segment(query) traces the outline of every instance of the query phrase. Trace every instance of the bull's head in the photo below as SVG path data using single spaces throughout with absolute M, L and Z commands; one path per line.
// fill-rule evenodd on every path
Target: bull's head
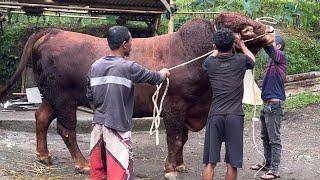
M 275 36 L 274 32 L 273 27 L 260 23 L 249 18 L 242 14 L 238 13 L 230 12 L 232 13 L 222 13 L 217 17 L 215 21 L 215 25 L 217 29 L 225 27 L 226 28 L 228 28 L 241 35 L 241 39 L 245 41 L 246 46 L 254 53 L 256 53 L 262 48 L 270 44 L 274 41 Z

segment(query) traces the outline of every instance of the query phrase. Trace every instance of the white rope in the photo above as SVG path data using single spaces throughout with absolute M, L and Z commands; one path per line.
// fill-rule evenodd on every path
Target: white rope
M 160 116 L 162 111 L 163 103 L 165 97 L 169 88 L 169 78 L 166 78 L 166 86 L 163 94 L 161 98 L 159 106 L 158 107 L 158 102 L 160 90 L 163 84 L 163 83 L 160 84 L 156 86 L 157 88 L 152 97 L 153 105 L 154 103 L 153 115 L 153 119 L 152 124 L 150 128 L 149 133 L 151 135 L 156 134 L 156 145 L 159 145 L 159 128 L 161 120 L 161 116 Z M 201 56 L 195 58 L 184 63 L 177 65 L 173 67 L 169 68 L 169 70 L 173 70 L 180 67 L 184 66 L 202 58 L 203 58 L 213 53 L 215 51 L 213 50 Z
M 259 118 L 256 117 L 257 106 L 255 94 L 256 94 L 255 91 L 255 78 L 254 80 L 255 76 L 255 67 L 252 71 L 253 75 L 253 81 L 252 85 L 254 97 L 254 107 L 253 111 L 252 126 L 252 138 L 254 146 L 254 148 L 258 153 L 259 154 L 263 157 L 264 160 L 262 161 L 265 163 L 263 163 L 261 168 L 254 174 L 254 178 L 256 178 L 257 174 L 265 167 L 265 164 L 266 160 L 263 153 L 259 150 L 258 146 L 255 140 L 255 126 L 254 122 L 257 121 L 259 121 Z
M 153 105 L 154 103 L 153 116 L 153 120 L 152 124 L 150 128 L 149 134 L 152 135 L 155 133 L 156 133 L 156 145 L 159 145 L 159 130 L 158 130 L 160 125 L 161 119 L 160 114 L 161 116 L 163 102 L 168 90 L 169 86 L 169 78 L 166 78 L 167 83 L 166 86 L 164 93 L 160 101 L 159 107 L 158 104 L 158 99 L 160 91 L 161 88 L 163 83 L 160 83 L 162 84 L 156 86 L 157 88 L 155 92 L 152 97 Z
M 274 24 L 274 25 L 278 24 L 278 20 L 274 18 L 270 17 L 261 17 L 254 20 L 261 23 L 263 23 Z
M 195 58 L 184 63 L 177 65 L 173 67 L 169 68 L 169 70 L 173 70 L 180 67 L 184 66 L 193 62 L 209 55 L 213 53 L 215 51 L 213 50 L 201 56 Z
M 244 44 L 246 42 L 252 41 L 256 39 L 260 38 L 268 34 L 269 33 L 265 33 L 263 34 L 258 36 L 250 39 L 244 40 L 243 39 Z

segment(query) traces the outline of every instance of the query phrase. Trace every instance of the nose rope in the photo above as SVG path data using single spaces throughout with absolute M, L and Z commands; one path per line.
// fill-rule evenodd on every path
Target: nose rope
M 263 22 L 276 25 L 278 22 L 275 18 L 269 17 L 262 17 L 255 19 L 256 22 L 260 22 L 258 23 L 264 24 Z M 264 36 L 268 34 L 269 33 L 265 33 L 263 34 L 258 36 L 247 40 L 243 40 L 243 42 L 247 42 L 255 40 Z M 271 20 L 273 21 L 270 21 Z
M 244 44 L 245 42 L 249 42 L 260 38 L 268 34 L 269 33 L 265 33 L 263 34 L 258 36 L 250 39 L 244 40 L 243 39 Z

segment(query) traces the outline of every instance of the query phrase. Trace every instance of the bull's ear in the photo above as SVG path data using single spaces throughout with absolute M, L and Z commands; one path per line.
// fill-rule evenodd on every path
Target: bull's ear
M 241 30 L 241 35 L 246 36 L 250 36 L 254 35 L 253 28 L 252 26 L 246 26 L 245 28 Z
M 216 50 L 217 49 L 215 44 L 213 44 L 213 49 Z
M 281 49 L 282 45 L 280 44 L 276 44 L 276 49 Z

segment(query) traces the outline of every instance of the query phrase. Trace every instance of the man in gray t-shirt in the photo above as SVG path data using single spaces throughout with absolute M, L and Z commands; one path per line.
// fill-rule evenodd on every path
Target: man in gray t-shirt
M 248 49 L 238 35 L 234 35 L 230 29 L 220 29 L 214 36 L 214 41 L 217 51 L 215 52 L 204 61 L 203 66 L 204 71 L 207 73 L 211 85 L 213 97 L 207 121 L 204 147 L 203 162 L 205 166 L 203 173 L 203 180 L 212 180 L 214 176 L 214 170 L 217 164 L 220 160 L 220 151 L 222 142 L 225 142 L 226 151 L 225 156 L 225 161 L 227 164 L 227 168 L 226 179 L 237 179 L 237 168 L 242 168 L 243 154 L 243 130 L 244 116 L 242 107 L 243 89 L 243 80 L 246 69 L 252 69 L 254 66 L 255 57 Z M 236 42 L 243 52 L 244 53 L 235 54 L 233 50 Z
M 88 74 L 90 80 L 88 84 L 87 95 L 90 105 L 94 109 L 93 128 L 91 135 L 90 148 L 90 179 L 134 179 L 131 136 L 131 131 L 133 124 L 132 120 L 134 99 L 134 84 L 139 83 L 160 84 L 164 79 L 170 75 L 169 70 L 165 68 L 157 72 L 149 70 L 134 62 L 123 58 L 130 55 L 132 40 L 129 30 L 125 27 L 121 26 L 113 26 L 108 31 L 108 44 L 111 50 L 110 54 L 94 62 L 91 67 Z

